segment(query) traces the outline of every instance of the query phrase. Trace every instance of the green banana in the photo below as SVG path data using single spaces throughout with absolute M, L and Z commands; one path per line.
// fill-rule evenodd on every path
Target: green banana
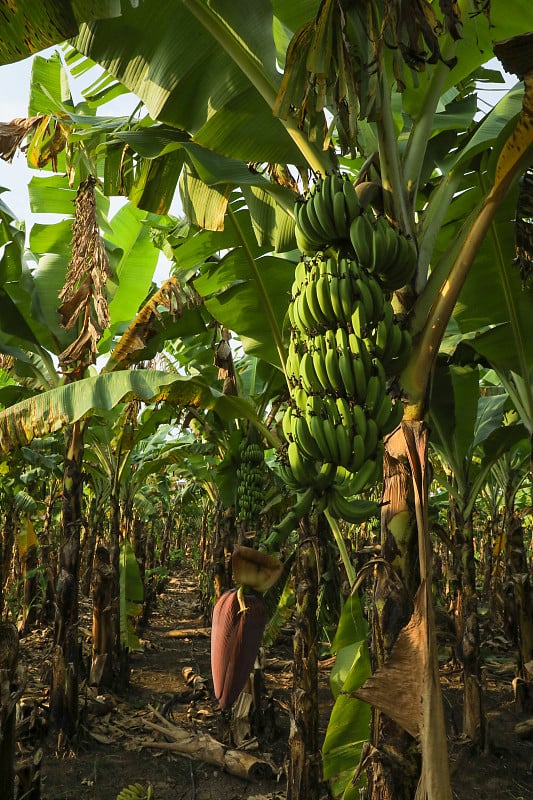
M 380 433 L 376 421 L 367 416 L 367 428 L 365 438 L 365 460 L 374 457 L 378 443 L 380 439 Z
M 412 351 L 412 345 L 411 336 L 408 330 L 404 328 L 401 328 L 402 341 L 397 355 L 387 367 L 387 371 L 389 375 L 397 375 L 401 373 L 409 361 Z
M 378 281 L 373 275 L 368 275 L 366 282 L 366 284 L 372 296 L 373 302 L 373 322 L 378 323 L 382 318 L 384 313 L 385 299 L 383 291 Z
M 317 298 L 324 320 L 328 326 L 334 325 L 336 321 L 336 316 L 333 308 L 330 291 L 330 280 L 326 274 L 320 274 L 316 283 L 316 292 Z
M 402 421 L 404 413 L 404 407 L 401 400 L 397 399 L 393 404 L 389 415 L 386 421 L 382 424 L 381 428 L 382 436 L 386 436 L 398 427 Z
M 378 272 L 377 277 L 381 284 L 384 291 L 391 292 L 401 288 L 412 280 L 417 266 L 417 256 L 416 251 L 410 240 L 399 234 L 395 233 L 396 241 L 396 247 L 387 264 L 382 267 Z
M 383 359 L 383 364 L 386 370 L 386 365 L 392 361 L 399 353 L 401 349 L 403 341 L 402 330 L 395 320 L 393 324 L 389 326 L 387 341 Z
M 352 291 L 352 280 L 350 274 L 346 273 L 343 278 L 339 278 L 339 296 L 341 305 L 342 315 L 339 322 L 345 323 L 349 322 L 352 314 L 355 301 L 355 298 Z
M 293 439 L 304 454 L 311 459 L 319 461 L 323 458 L 317 443 L 311 434 L 308 426 L 306 417 L 302 414 L 296 415 L 291 415 L 291 426 Z
M 314 252 L 315 248 L 313 243 L 309 241 L 303 232 L 298 224 L 296 224 L 295 229 L 295 235 L 297 247 L 300 252 L 305 255 L 310 255 Z
M 358 353 L 357 355 L 352 355 L 352 365 L 355 387 L 355 391 L 353 399 L 355 400 L 357 404 L 363 405 L 366 397 L 368 381 L 366 367 L 361 357 Z
M 361 302 L 356 302 L 350 321 L 351 329 L 356 336 L 363 339 L 366 334 L 368 323 L 369 322 L 365 308 L 365 305 Z
M 367 458 L 359 469 L 358 469 L 350 486 L 350 490 L 353 495 L 359 494 L 371 486 L 375 482 L 377 470 L 376 461 L 374 458 Z
M 379 504 L 373 501 L 365 500 L 346 500 L 333 484 L 332 490 L 328 493 L 328 508 L 333 517 L 338 519 L 342 519 L 351 524 L 359 524 L 371 518 L 379 515 Z
M 328 194 L 322 191 L 322 186 L 317 183 L 311 201 L 311 207 L 309 215 L 310 219 L 316 218 L 316 231 L 321 236 L 323 245 L 327 245 L 336 239 L 335 234 L 334 223 L 328 205 Z
M 366 437 L 367 423 L 367 417 L 364 409 L 362 404 L 353 404 L 351 409 L 352 413 L 352 416 L 355 432 L 360 435 L 364 441 Z
M 296 228 L 300 230 L 307 245 L 306 249 L 311 253 L 315 252 L 321 247 L 322 243 L 317 235 L 313 224 L 309 217 L 309 205 L 307 200 L 297 202 L 295 206 L 295 218 Z
M 357 391 L 354 370 L 354 358 L 350 351 L 349 347 L 339 348 L 338 361 L 338 365 L 341 378 L 344 389 L 344 395 L 352 400 L 356 395 Z
M 352 444 L 352 459 L 349 468 L 350 472 L 357 473 L 363 465 L 365 461 L 365 444 L 363 436 L 358 433 L 353 437 Z
M 337 463 L 342 466 L 347 467 L 351 464 L 353 458 L 352 447 L 352 439 L 345 426 L 341 424 L 335 427 L 335 431 L 337 439 L 338 453 L 339 454 Z
M 349 239 L 349 220 L 347 217 L 344 194 L 341 188 L 341 192 L 336 192 L 333 198 L 333 217 L 337 241 L 345 241 Z
M 282 428 L 285 438 L 288 442 L 293 440 L 291 423 L 292 411 L 292 406 L 287 406 L 282 418 Z
M 317 292 L 317 285 L 316 280 L 310 279 L 307 284 L 305 292 L 305 304 L 314 323 L 312 329 L 317 330 L 324 327 L 325 318 L 322 312 L 319 302 Z
M 353 416 L 349 401 L 344 396 L 340 396 L 335 399 L 340 418 L 340 423 L 350 435 L 353 433 Z
M 308 263 L 305 259 L 301 259 L 297 264 L 295 270 L 294 282 L 296 290 L 296 293 L 302 290 L 305 285 L 307 281 Z
M 346 209 L 346 214 L 350 223 L 361 215 L 363 211 L 359 202 L 359 200 L 353 184 L 349 178 L 345 177 L 342 183 L 342 191 L 343 191 Z
M 368 268 L 371 273 L 379 274 L 387 270 L 390 248 L 388 230 L 389 225 L 385 217 L 378 217 L 374 224 L 374 230 L 372 242 L 372 249 L 371 266 Z
M 316 471 L 315 462 L 304 457 L 295 441 L 288 444 L 287 453 L 290 467 L 295 479 L 301 487 L 313 486 L 316 479 Z
M 335 332 L 330 328 L 325 331 L 325 339 L 327 348 L 325 358 L 325 365 L 330 385 L 336 393 L 341 393 L 345 390 L 339 363 L 339 355 L 337 348 Z
M 322 389 L 322 385 L 316 373 L 311 353 L 308 351 L 302 355 L 300 362 L 300 381 L 305 391 L 309 393 L 320 393 Z
M 310 396 L 306 411 L 306 416 L 310 433 L 315 439 L 320 450 L 323 462 L 333 462 L 333 454 L 330 449 L 328 441 L 325 434 L 323 423 L 325 417 L 321 399 L 316 396 Z
M 368 339 L 365 338 L 355 337 L 356 341 L 356 348 L 355 352 L 359 355 L 361 362 L 363 363 L 367 382 L 372 372 L 372 357 L 367 345 Z M 351 338 L 352 334 L 349 335 L 350 341 L 350 347 L 353 347 Z
M 374 228 L 367 214 L 363 213 L 353 219 L 350 225 L 349 235 L 351 244 L 357 261 L 360 266 L 366 269 L 370 270 L 373 263 L 373 246 Z
M 367 394 L 365 400 L 365 406 L 367 413 L 367 415 L 375 419 L 376 414 L 383 404 L 383 399 L 386 394 L 386 385 L 379 374 L 374 373 L 369 377 L 367 385 Z
M 292 398 L 295 408 L 302 412 L 306 409 L 307 401 L 309 394 L 303 387 L 299 386 L 292 391 Z
M 324 391 L 333 391 L 334 389 L 330 382 L 325 363 L 325 344 L 323 350 L 319 340 L 324 341 L 324 337 L 320 335 L 314 338 L 314 343 L 311 352 L 312 353 L 313 365 L 318 378 Z
M 368 285 L 366 280 L 361 277 L 358 277 L 355 282 L 358 294 L 359 294 L 359 301 L 363 304 L 367 320 L 369 321 L 374 321 L 376 317 L 375 313 L 373 295 Z
M 336 322 L 341 322 L 344 317 L 343 309 L 340 292 L 340 282 L 343 280 L 335 274 L 329 277 L 329 288 L 332 307 Z
M 386 433 L 390 432 L 391 428 L 387 431 L 385 430 L 393 408 L 392 400 L 390 396 L 387 392 L 383 392 L 383 395 L 379 404 L 375 409 L 373 415 L 372 413 L 373 418 L 377 425 L 381 436 L 382 436 Z

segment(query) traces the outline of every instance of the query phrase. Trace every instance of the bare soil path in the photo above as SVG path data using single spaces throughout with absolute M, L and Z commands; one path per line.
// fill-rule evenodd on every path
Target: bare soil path
M 153 728 L 162 714 L 170 724 L 193 735 L 206 734 L 227 743 L 227 726 L 213 696 L 210 672 L 210 630 L 205 626 L 196 576 L 186 568 L 170 580 L 142 636 L 143 651 L 132 655 L 129 690 L 120 696 L 109 693 L 96 697 L 93 690 L 83 689 L 80 733 L 77 756 L 59 759 L 55 752 L 55 738 L 46 726 L 51 630 L 36 630 L 21 640 L 21 659 L 28 670 L 28 686 L 24 701 L 25 720 L 19 744 L 19 764 L 32 757 L 42 747 L 42 800 L 115 800 L 123 787 L 137 783 L 153 789 L 153 800 L 284 800 L 290 690 L 292 675 L 292 638 L 290 628 L 265 655 L 265 689 L 271 697 L 272 713 L 270 729 L 265 732 L 259 749 L 251 749 L 251 754 L 267 761 L 270 769 L 259 771 L 253 780 L 243 780 L 212 764 L 157 747 L 167 738 Z M 444 669 L 442 675 L 447 719 L 454 800 L 533 800 L 533 738 L 521 736 L 519 726 L 531 721 L 533 737 L 533 714 L 518 709 L 513 699 L 511 657 L 502 644 L 502 652 L 489 655 L 483 678 L 489 723 L 487 752 L 480 756 L 461 738 L 460 673 Z M 329 663 L 325 661 L 320 671 L 321 737 L 325 732 L 331 701 L 328 685 Z M 90 603 L 83 603 L 83 654 L 86 659 L 90 650 Z

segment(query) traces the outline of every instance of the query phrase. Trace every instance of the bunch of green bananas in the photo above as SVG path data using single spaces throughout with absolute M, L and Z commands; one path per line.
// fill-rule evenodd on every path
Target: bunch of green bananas
M 295 206 L 296 238 L 297 244 L 302 253 L 309 255 L 330 245 L 348 243 L 351 221 L 362 213 L 357 194 L 351 180 L 334 173 L 319 179 L 314 185 L 304 201 L 298 201 Z
M 304 200 L 297 201 L 295 208 L 295 229 L 297 246 L 304 255 L 311 255 L 332 246 L 348 247 L 360 266 L 375 277 L 384 293 L 393 292 L 410 282 L 416 269 L 417 259 L 415 248 L 408 238 L 402 235 L 382 215 L 376 218 L 372 210 L 361 205 L 356 189 L 348 177 L 334 173 L 318 179 Z
M 264 454 L 262 446 L 256 442 L 250 442 L 244 438 L 239 446 L 240 464 L 236 471 L 237 481 L 237 493 L 236 504 L 237 518 L 250 530 L 257 528 L 264 498 L 265 471 L 264 466 Z
M 390 301 L 377 282 L 347 251 L 330 249 L 310 257 L 303 257 L 296 268 L 288 314 L 291 328 L 286 368 L 291 398 L 282 420 L 283 431 L 287 442 L 287 480 L 304 487 L 337 486 L 331 500 L 333 507 L 346 493 L 357 494 L 375 482 L 381 471 L 382 438 L 398 426 L 403 416 L 403 406 L 400 400 L 393 400 L 387 390 L 388 377 L 400 371 L 410 352 L 411 344 L 409 334 L 397 322 Z M 335 484 L 336 468 L 344 469 L 353 479 Z M 333 465 L 334 470 L 321 470 L 321 465 Z
M 408 238 L 399 234 L 396 230 L 387 220 L 385 216 L 374 217 L 373 213 L 367 210 L 351 221 L 349 234 L 351 246 L 358 262 L 361 266 L 377 279 L 383 291 L 387 293 L 397 290 L 409 283 L 413 277 L 417 264 L 417 255 L 414 247 Z
M 376 505 L 348 500 L 374 484 L 381 473 L 384 437 L 399 425 L 403 416 L 403 403 L 389 395 L 388 381 L 402 371 L 411 353 L 411 337 L 395 314 L 391 301 L 391 293 L 411 281 L 416 267 L 416 253 L 408 239 L 400 235 L 384 216 L 376 218 L 372 210 L 363 208 L 352 182 L 335 174 L 318 180 L 306 199 L 295 206 L 296 239 L 303 254 L 296 268 L 289 307 L 290 337 L 286 367 L 291 398 L 281 422 L 287 445 L 281 456 L 279 470 L 282 479 L 296 492 L 312 488 L 334 515 L 354 522 L 366 519 L 376 511 Z

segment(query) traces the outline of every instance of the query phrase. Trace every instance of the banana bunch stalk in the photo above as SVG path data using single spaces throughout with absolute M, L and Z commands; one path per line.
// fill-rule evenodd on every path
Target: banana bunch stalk
M 237 518 L 247 529 L 257 530 L 264 498 L 265 471 L 263 447 L 258 443 L 243 439 L 239 447 L 240 464 L 236 472 L 237 480 L 237 495 L 236 502 Z

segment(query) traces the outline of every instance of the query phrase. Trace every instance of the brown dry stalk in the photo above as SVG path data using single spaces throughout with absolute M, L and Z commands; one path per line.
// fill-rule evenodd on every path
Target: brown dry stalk
M 72 254 L 64 286 L 59 295 L 62 302 L 58 310 L 61 317 L 61 324 L 67 331 L 78 325 L 79 334 L 75 341 L 60 355 L 60 362 L 64 365 L 80 362 L 80 366 L 94 363 L 97 355 L 97 344 L 102 332 L 109 326 L 109 313 L 105 288 L 110 272 L 109 262 L 97 221 L 95 188 L 96 180 L 92 175 L 80 184 L 75 202 L 76 208 L 73 226 Z

